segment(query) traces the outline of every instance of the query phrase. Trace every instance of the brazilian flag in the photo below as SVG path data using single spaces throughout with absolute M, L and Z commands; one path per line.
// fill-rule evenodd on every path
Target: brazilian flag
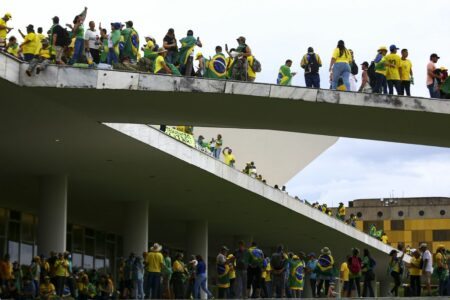
M 316 272 L 323 275 L 331 274 L 333 270 L 334 260 L 332 256 L 331 255 L 323 254 L 319 256 Z
M 280 67 L 280 68 L 277 79 L 277 84 L 282 85 L 291 85 L 292 75 L 289 67 L 285 65 L 284 65 Z
M 225 79 L 227 76 L 226 60 L 225 56 L 221 53 L 217 53 L 212 59 L 207 62 L 206 72 L 205 77 L 208 78 Z
M 175 65 L 168 63 L 166 63 L 169 68 L 171 69 L 172 73 L 172 75 L 179 76 L 181 76 L 181 74 L 179 70 Z
M 180 40 L 182 46 L 179 50 L 179 61 L 180 65 L 184 65 L 186 64 L 189 57 L 193 53 L 195 45 L 196 45 L 197 41 L 195 37 L 191 36 L 188 36 Z
M 449 95 L 450 93 L 450 77 L 448 77 L 441 86 L 441 91 L 445 92 L 444 93 Z

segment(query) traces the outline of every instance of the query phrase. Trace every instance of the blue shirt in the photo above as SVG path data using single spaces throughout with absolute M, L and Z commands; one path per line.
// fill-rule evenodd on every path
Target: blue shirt
M 198 261 L 197 267 L 196 270 L 196 274 L 205 274 L 206 272 L 206 263 L 205 265 L 204 261 Z
M 317 265 L 317 259 L 312 259 L 314 260 L 309 260 L 307 264 L 306 265 L 311 271 L 312 272 L 308 275 L 310 275 L 310 279 L 316 279 L 317 275 L 314 271 Z

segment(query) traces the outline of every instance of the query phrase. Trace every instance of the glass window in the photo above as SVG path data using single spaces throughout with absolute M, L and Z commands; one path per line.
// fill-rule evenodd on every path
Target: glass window
M 84 253 L 88 255 L 94 255 L 95 240 L 92 238 L 87 238 L 86 236 L 85 243 L 85 249 Z
M 13 210 L 11 210 L 9 216 L 11 220 L 13 220 L 20 221 L 21 217 L 21 213 L 17 211 Z
M 96 232 L 96 246 L 95 244 L 96 250 L 95 248 L 97 256 L 98 255 L 105 255 L 105 242 L 106 237 L 105 233 L 101 232 Z
M 104 258 L 96 258 L 95 261 L 95 268 L 98 270 L 104 268 L 105 264 L 104 262 Z
M 73 251 L 72 246 L 72 234 L 67 233 L 66 236 L 66 249 L 70 252 L 72 252 Z
M 19 259 L 19 243 L 15 241 L 8 241 L 8 253 L 10 256 L 10 260 L 11 262 L 18 261 Z
M 24 243 L 21 243 L 20 254 L 20 264 L 24 264 L 27 265 L 31 264 L 32 259 L 33 255 L 33 245 Z
M 391 230 L 398 230 L 403 231 L 404 229 L 404 220 L 391 220 Z
M 18 222 L 10 221 L 8 227 L 8 239 L 14 241 L 19 242 L 20 240 L 20 225 Z
M 94 268 L 94 260 L 93 256 L 88 255 L 84 255 L 84 262 L 83 266 L 85 269 L 90 270 Z
M 82 251 L 84 250 L 83 243 L 84 238 L 83 231 L 84 231 L 82 227 L 73 225 L 72 238 L 73 245 L 72 243 L 72 251 L 84 252 Z
M 81 268 L 82 266 L 82 254 L 78 253 L 73 253 L 72 256 L 72 261 L 73 267 Z
M 433 240 L 436 241 L 450 241 L 450 230 L 433 230 Z
M 117 248 L 116 254 L 117 252 L 117 257 L 123 257 L 123 238 L 120 236 L 118 236 L 117 239 L 117 246 L 116 250 Z
M 6 233 L 6 224 L 7 220 L 6 213 L 7 213 L 6 209 L 2 208 L 0 208 L 0 236 L 4 236 Z
M 21 232 L 21 237 L 22 241 L 31 242 L 29 243 L 34 243 L 35 239 L 35 232 L 34 219 L 33 215 L 26 213 L 22 213 Z
M 4 237 L 0 237 L 0 257 L 3 257 L 6 252 L 5 245 L 5 239 Z

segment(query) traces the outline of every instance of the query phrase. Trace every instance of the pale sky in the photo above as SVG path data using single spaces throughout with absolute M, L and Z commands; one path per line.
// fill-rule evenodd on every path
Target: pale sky
M 262 62 L 262 72 L 257 75 L 257 82 L 275 83 L 279 67 L 289 58 L 294 62 L 292 69 L 300 73 L 293 79 L 293 85 L 304 86 L 303 72 L 298 65 L 308 46 L 312 46 L 322 59 L 321 88 L 329 88 L 328 69 L 331 54 L 339 39 L 343 39 L 347 47 L 353 50 L 358 64 L 374 59 L 378 46 L 395 44 L 400 48 L 408 48 L 413 66 L 415 84 L 412 88 L 412 94 L 418 96 L 429 96 L 425 84 L 427 64 L 431 53 L 437 53 L 441 58 L 437 65 L 450 67 L 450 24 L 448 0 L 316 0 L 312 1 L 288 0 L 271 0 L 219 1 L 209 0 L 135 1 L 129 2 L 105 0 L 80 1 L 43 0 L 39 1 L 1 0 L 0 5 L 0 15 L 10 11 L 14 18 L 8 24 L 16 29 L 10 33 L 19 36 L 17 29 L 21 28 L 24 33 L 27 25 L 42 26 L 46 32 L 51 25 L 51 18 L 56 15 L 60 17 L 61 24 L 71 23 L 74 16 L 88 6 L 87 21 L 100 22 L 109 30 L 111 22 L 124 22 L 132 19 L 141 37 L 148 34 L 154 36 L 160 45 L 167 29 L 173 27 L 178 39 L 184 37 L 188 29 L 192 29 L 195 36 L 199 36 L 203 43 L 202 53 L 207 57 L 212 56 L 216 45 L 235 47 L 237 36 L 244 35 L 255 56 Z M 327 151 L 290 182 L 288 186 L 293 193 L 313 201 L 318 200 L 331 204 L 360 197 L 388 197 L 393 191 L 396 196 L 422 196 L 431 195 L 450 196 L 450 149 L 437 148 L 347 139 L 340 139 L 338 143 Z M 390 155 L 399 151 L 402 155 Z M 355 155 L 355 151 L 364 155 Z

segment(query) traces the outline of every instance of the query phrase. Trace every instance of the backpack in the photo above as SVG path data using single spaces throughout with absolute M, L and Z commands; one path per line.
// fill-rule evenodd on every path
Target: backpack
M 367 71 L 370 83 L 370 85 L 373 89 L 375 86 L 376 78 L 375 65 L 374 61 L 372 61 Z
M 272 254 L 271 260 L 270 262 L 272 269 L 277 270 L 281 270 L 284 266 L 284 258 L 282 253 L 277 252 Z
M 361 263 L 359 257 L 357 257 L 353 256 L 352 258 L 351 256 L 349 270 L 354 274 L 358 274 L 361 270 Z
M 259 60 L 257 60 L 254 56 L 253 60 L 253 64 L 250 66 L 251 68 L 255 73 L 260 72 L 262 71 L 261 64 Z
M 316 54 L 310 55 L 308 53 L 307 59 L 308 63 L 307 67 L 309 71 L 309 73 L 317 74 L 319 71 L 319 63 L 318 65 Z
M 356 75 L 358 74 L 359 70 L 358 65 L 354 62 L 356 61 L 352 61 L 351 70 L 351 74 Z
M 372 258 L 370 258 L 369 263 L 369 269 L 373 270 L 374 269 L 376 265 L 376 261 Z

